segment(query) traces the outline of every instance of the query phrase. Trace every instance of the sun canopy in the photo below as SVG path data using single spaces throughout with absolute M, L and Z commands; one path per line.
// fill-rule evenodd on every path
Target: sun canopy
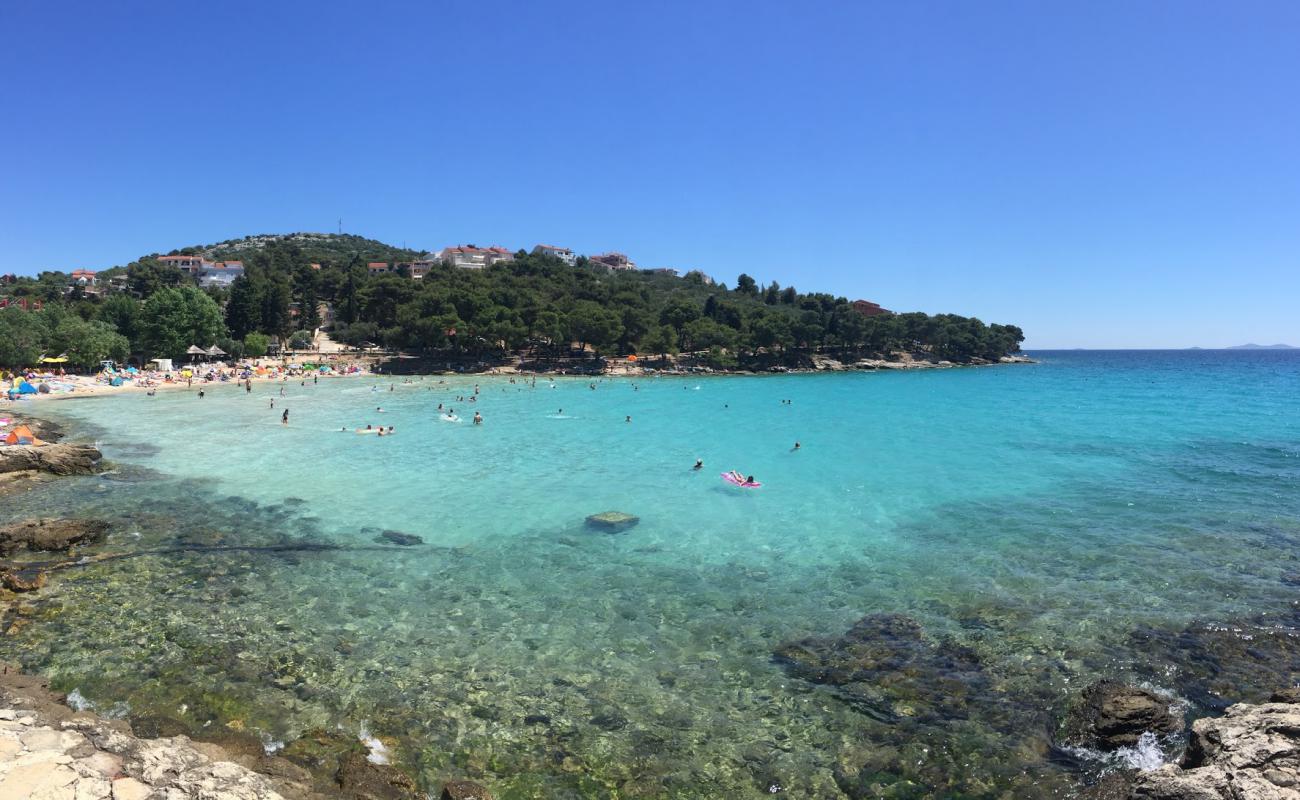
M 28 426 L 23 425 L 19 425 L 9 432 L 4 441 L 8 445 L 40 445 L 45 443 L 42 440 L 38 439 Z
M 70 360 L 65 356 L 60 356 L 58 357 L 46 357 L 41 359 L 41 363 L 66 363 Z
M 214 345 L 206 351 L 206 354 L 214 356 L 227 355 L 225 352 L 215 345 Z
M 209 352 L 195 345 L 192 345 L 187 349 L 186 354 L 191 355 L 207 355 Z

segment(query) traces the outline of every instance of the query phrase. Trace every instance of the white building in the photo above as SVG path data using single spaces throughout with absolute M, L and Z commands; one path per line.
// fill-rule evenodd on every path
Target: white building
M 219 287 L 228 287 L 240 276 L 244 273 L 244 264 L 239 261 L 228 261 L 226 262 L 205 262 L 198 268 L 197 275 L 200 286 L 205 288 L 214 286 Z
M 438 260 L 446 262 L 455 267 L 467 269 L 483 269 L 497 263 L 503 263 L 513 260 L 513 254 L 508 250 L 496 246 L 485 248 L 480 248 L 473 245 L 461 245 L 463 246 L 446 247 L 438 253 Z
M 531 252 L 535 255 L 542 255 L 551 256 L 557 258 L 570 266 L 575 266 L 577 257 L 571 249 L 542 244 L 537 244 Z
M 591 256 L 589 260 L 593 266 L 602 267 L 608 272 L 617 271 L 630 271 L 638 269 L 637 264 L 624 254 L 616 252 L 611 252 L 594 256 Z

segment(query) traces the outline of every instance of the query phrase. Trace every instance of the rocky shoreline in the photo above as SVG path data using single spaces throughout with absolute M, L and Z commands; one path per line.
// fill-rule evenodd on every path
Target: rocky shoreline
M 65 697 L 51 692 L 45 679 L 21 674 L 13 665 L 0 665 L 0 799 L 17 800 L 177 800 L 181 798 L 217 798 L 221 800 L 323 800 L 340 797 L 352 800 L 413 800 L 426 797 L 409 777 L 391 766 L 374 762 L 361 743 L 332 743 L 344 750 L 334 755 L 338 765 L 325 776 L 288 757 L 265 754 L 260 747 L 232 747 L 192 740 L 183 735 L 158 738 L 139 737 L 126 721 L 105 719 L 67 706 Z M 480 785 L 465 781 L 447 781 L 439 794 L 443 800 L 492 800 L 491 794 Z

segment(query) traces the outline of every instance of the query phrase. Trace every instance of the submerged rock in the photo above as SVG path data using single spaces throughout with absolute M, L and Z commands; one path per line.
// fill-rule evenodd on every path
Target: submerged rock
M 1150 691 L 1109 680 L 1100 680 L 1085 689 L 1079 702 L 1067 717 L 1063 730 L 1065 743 L 1109 751 L 1136 745 L 1143 733 L 1149 732 L 1162 736 L 1177 734 L 1183 730 L 1183 716 L 1172 712 L 1170 700 Z
M 449 781 L 444 784 L 439 800 L 493 800 L 491 793 L 479 784 L 468 781 Z
M 811 682 L 836 687 L 839 695 L 856 709 L 884 722 L 907 718 L 930 721 L 967 717 L 973 697 L 987 691 L 989 682 L 974 651 L 946 640 L 931 642 L 923 634 L 920 624 L 900 614 L 874 614 L 863 617 L 844 636 L 829 638 L 809 638 L 780 645 L 773 655 L 791 674 Z
M 390 765 L 372 763 L 362 752 L 354 751 L 343 759 L 337 775 L 338 785 L 347 796 L 361 800 L 414 800 L 423 798 L 412 779 Z
M 409 534 L 394 530 L 383 530 L 379 536 L 375 538 L 375 541 L 381 543 L 388 542 L 403 546 L 411 546 L 420 545 L 424 543 L 422 538 L 416 535 Z
M 65 550 L 76 544 L 99 541 L 110 527 L 108 523 L 100 520 L 39 518 L 26 520 L 0 528 L 0 556 L 7 556 L 21 549 L 36 551 L 58 551 Z
M 586 524 L 590 527 L 612 533 L 627 530 L 639 523 L 639 517 L 624 512 L 614 511 L 608 511 L 586 516 Z
M 24 577 L 21 572 L 12 570 L 0 570 L 0 583 L 4 588 L 16 593 L 32 592 L 38 590 L 46 584 L 46 573 L 38 571 L 31 577 Z
M 1191 742 L 1180 766 L 1171 765 L 1138 775 L 1131 797 L 1135 800 L 1246 800 L 1300 800 L 1300 705 L 1292 703 L 1271 703 L 1260 705 L 1237 704 L 1229 707 L 1223 717 L 1201 719 L 1194 722 Z
M 1232 701 L 1265 702 L 1275 687 L 1291 684 L 1300 672 L 1300 606 L 1293 606 L 1288 614 L 1264 615 L 1227 624 L 1193 623 L 1179 630 L 1146 627 L 1132 633 L 1132 647 L 1144 655 L 1138 667 L 1154 681 L 1168 682 L 1179 695 L 1208 710 L 1223 711 Z
M 29 445 L 13 445 L 0 447 L 0 473 L 20 471 L 32 471 L 45 472 L 61 476 L 94 474 L 101 470 L 102 453 L 96 448 L 88 444 L 61 444 Z

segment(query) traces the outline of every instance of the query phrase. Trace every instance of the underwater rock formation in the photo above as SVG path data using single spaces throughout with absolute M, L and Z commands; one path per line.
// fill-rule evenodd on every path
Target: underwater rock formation
M 586 524 L 590 527 L 612 533 L 624 531 L 639 523 L 639 517 L 624 512 L 614 511 L 609 511 L 591 515 L 586 518 Z
M 0 449 L 0 473 L 25 471 L 44 472 L 62 476 L 95 474 L 101 470 L 102 453 L 90 444 L 61 444 L 31 445 L 11 445 Z
M 402 772 L 388 765 L 372 763 L 363 752 L 354 750 L 344 758 L 339 770 L 336 781 L 346 797 L 362 800 L 420 800 L 425 796 L 418 791 L 413 780 Z
M 1162 684 L 1168 684 L 1183 697 L 1208 710 L 1223 711 L 1232 701 L 1261 702 L 1268 699 L 1273 687 L 1291 684 L 1300 670 L 1300 607 L 1280 615 L 1266 615 L 1227 624 L 1193 623 L 1180 630 L 1144 628 L 1132 633 L 1131 640 L 1135 651 L 1144 654 L 1138 669 Z
M 420 545 L 424 543 L 423 539 L 417 535 L 409 534 L 394 530 L 383 530 L 379 536 L 375 538 L 375 542 L 382 543 L 388 542 L 402 546 L 411 546 Z
M 63 551 L 76 544 L 99 541 L 109 529 L 109 523 L 100 520 L 36 518 L 0 527 L 0 556 L 8 556 L 19 550 L 25 549 L 35 551 Z
M 439 800 L 493 800 L 493 796 L 483 787 L 476 783 L 468 781 L 449 781 L 444 784 Z
M 1168 765 L 1155 771 L 1139 774 L 1131 797 L 1136 800 L 1300 800 L 1300 703 L 1269 703 L 1260 705 L 1239 704 L 1229 707 L 1223 717 L 1200 719 L 1193 724 L 1192 740 L 1180 766 Z
M 1063 732 L 1065 743 L 1109 751 L 1134 746 L 1145 731 L 1165 736 L 1182 732 L 1183 718 L 1172 711 L 1170 701 L 1153 692 L 1110 680 L 1101 680 L 1086 688 L 1080 700 L 1066 719 Z
M 872 614 L 861 618 L 844 636 L 829 638 L 809 638 L 779 646 L 773 656 L 792 674 L 807 681 L 836 687 L 839 696 L 858 710 L 885 722 L 908 717 L 930 722 L 967 717 L 972 696 L 986 691 L 989 683 L 973 650 L 945 640 L 932 642 L 924 636 L 920 624 L 901 614 Z

